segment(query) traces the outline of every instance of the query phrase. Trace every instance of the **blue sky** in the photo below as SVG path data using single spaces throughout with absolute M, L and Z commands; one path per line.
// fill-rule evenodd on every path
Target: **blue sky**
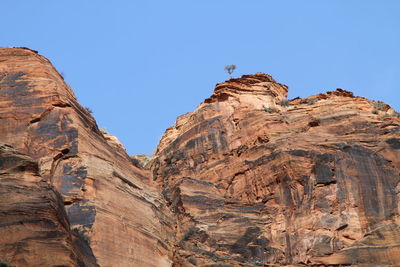
M 400 1 L 344 0 L 280 0 L 272 1 L 264 0 L 240 1 L 236 0 L 122 1 L 98 1 L 3 0 L 2 5 L 0 46 L 25 46 L 37 50 L 54 64 L 74 90 L 81 104 L 90 108 L 100 127 L 106 129 L 121 140 L 130 154 L 152 153 L 164 131 L 173 124 L 177 116 L 194 110 L 196 106 L 211 94 L 216 83 L 224 81 L 227 77 L 223 66 L 230 64 L 238 65 L 234 76 L 259 72 L 269 73 L 278 81 L 289 86 L 289 97 L 306 96 L 339 88 L 352 91 L 357 95 L 384 101 L 400 112 Z

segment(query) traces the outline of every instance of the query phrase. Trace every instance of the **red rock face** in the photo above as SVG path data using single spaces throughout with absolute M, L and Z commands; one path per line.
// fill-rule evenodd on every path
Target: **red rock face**
M 0 145 L 0 235 L 5 237 L 0 242 L 0 258 L 18 266 L 215 266 L 312 265 L 349 266 L 400 265 L 400 237 L 398 196 L 400 175 L 400 120 L 398 114 L 386 104 L 359 97 L 341 89 L 303 99 L 286 100 L 287 88 L 268 75 L 260 73 L 230 80 L 216 86 L 215 92 L 194 111 L 178 118 L 176 124 L 166 131 L 152 160 L 143 156 L 129 157 L 117 139 L 100 131 L 88 110 L 78 104 L 73 92 L 47 60 L 30 50 L 18 48 L 0 49 L 0 141 L 5 144 Z
M 17 266 L 98 266 L 89 246 L 80 236 L 79 231 L 71 231 L 67 216 L 61 196 L 49 185 L 45 182 L 39 174 L 38 164 L 29 157 L 20 153 L 8 145 L 0 144 L 0 164 L 1 168 L 0 179 L 0 214 L 1 218 L 0 231 L 0 254 L 2 259 L 7 259 Z
M 78 104 L 72 90 L 47 60 L 29 49 L 6 48 L 0 50 L 0 140 L 33 158 L 38 163 L 39 175 L 61 195 L 70 226 L 71 231 L 79 233 L 82 240 L 88 244 L 89 252 L 94 255 L 95 263 L 100 266 L 170 266 L 170 246 L 169 239 L 172 234 L 173 223 L 170 219 L 169 212 L 154 186 L 150 185 L 148 172 L 133 165 L 124 150 L 116 142 L 100 132 L 93 118 L 87 110 Z M 9 245 L 10 252 L 0 254 L 0 258 L 8 261 L 14 264 L 14 254 L 25 253 L 31 261 L 26 263 L 18 262 L 18 266 L 39 266 L 45 256 L 28 251 L 18 252 L 14 249 L 20 241 L 16 240 Z M 75 266 L 72 260 L 62 266 Z M 18 197 L 13 206 L 18 207 Z M 55 251 L 53 257 L 57 257 L 59 252 Z M 38 206 L 46 204 L 38 202 Z M 40 189 L 32 188 L 34 192 Z M 25 231 L 35 231 L 29 228 Z M 21 206 L 25 205 L 22 200 Z
M 297 99 L 285 102 L 287 87 L 277 83 L 269 75 L 257 74 L 228 81 L 217 86 L 214 94 L 191 113 L 181 116 L 173 127 L 167 130 L 162 139 L 152 166 L 154 177 L 163 188 L 163 192 L 176 214 L 178 225 L 175 261 L 183 266 L 201 266 L 213 264 L 249 265 L 280 264 L 325 264 L 329 265 L 374 264 L 400 265 L 400 247 L 398 197 L 398 190 L 400 163 L 400 120 L 392 111 L 364 98 L 355 97 L 349 92 L 340 89 L 305 99 Z

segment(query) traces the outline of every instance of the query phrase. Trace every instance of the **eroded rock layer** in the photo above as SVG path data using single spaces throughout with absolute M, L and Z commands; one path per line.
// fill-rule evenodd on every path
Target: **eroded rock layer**
M 153 160 L 144 155 L 129 157 L 118 139 L 99 130 L 89 110 L 79 105 L 72 90 L 47 60 L 32 50 L 21 48 L 2 48 L 0 52 L 0 191 L 0 258 L 18 266 L 267 266 L 323 265 L 328 266 L 400 266 L 399 182 L 400 178 L 400 116 L 386 104 L 358 97 L 342 89 L 302 99 L 286 100 L 288 88 L 265 74 L 246 75 L 217 85 L 212 96 L 208 98 L 193 112 L 179 117 L 174 125 L 165 132 Z
M 90 248 L 85 240 L 80 237 L 78 231 L 71 231 L 61 196 L 47 183 L 40 177 L 38 165 L 28 156 L 20 153 L 8 145 L 0 144 L 0 180 L 0 218 L 0 252 L 1 258 L 10 260 L 17 266 L 98 266 Z
M 173 223 L 163 200 L 149 181 L 149 173 L 134 166 L 122 146 L 111 137 L 100 132 L 93 118 L 88 110 L 78 104 L 73 92 L 47 59 L 28 49 L 14 48 L 2 48 L 0 52 L 0 140 L 16 148 L 20 152 L 28 155 L 38 163 L 38 174 L 61 195 L 71 230 L 78 233 L 83 241 L 87 243 L 96 260 L 96 264 L 103 266 L 170 266 L 170 237 L 172 233 Z M 42 257 L 51 257 L 51 253 L 47 256 L 29 251 L 18 252 L 2 250 L 0 258 L 14 264 L 18 253 L 26 253 L 31 261 L 25 264 L 21 263 L 17 266 L 41 266 Z M 36 229 L 24 228 L 28 237 Z M 19 243 L 14 244 L 11 240 L 8 246 L 12 251 Z M 37 202 L 37 206 L 46 205 L 48 200 L 43 199 L 44 203 Z M 32 220 L 39 220 L 43 217 L 32 215 Z M 62 266 L 75 266 L 71 261 Z M 36 194 L 49 194 L 42 190 Z M 32 192 L 41 188 L 31 187 Z M 58 253 L 54 252 L 52 257 L 58 257 Z M 13 194 L 12 190 L 6 194 Z
M 286 100 L 287 87 L 276 82 L 266 74 L 256 74 L 228 81 L 217 86 L 213 95 L 207 99 L 194 111 L 178 118 L 176 124 L 165 132 L 152 165 L 153 175 L 163 189 L 163 193 L 173 209 L 178 221 L 175 261 L 178 266 L 231 266 L 275 264 L 287 265 L 296 264 L 312 265 L 317 264 L 335 265 L 368 264 L 400 265 L 399 204 L 398 196 L 400 175 L 400 121 L 397 114 L 385 104 L 368 100 L 341 89 L 304 99 Z

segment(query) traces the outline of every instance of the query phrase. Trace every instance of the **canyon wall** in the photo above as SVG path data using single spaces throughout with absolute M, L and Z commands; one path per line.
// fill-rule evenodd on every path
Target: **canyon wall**
M 237 79 L 232 79 L 217 86 L 213 95 L 207 99 L 194 111 L 178 118 L 176 124 L 165 132 L 152 165 L 154 179 L 159 183 L 178 220 L 176 262 L 186 265 L 198 266 L 221 262 L 237 266 L 242 264 L 261 265 L 268 263 L 313 265 L 318 264 L 350 265 L 358 263 L 379 264 L 400 264 L 400 238 L 399 231 L 398 190 L 400 163 L 400 121 L 398 115 L 385 104 L 358 97 L 342 89 L 303 99 L 286 100 L 287 87 L 274 81 L 269 75 L 257 74 Z
M 172 207 L 178 221 L 175 261 L 186 266 L 199 266 L 215 264 L 221 262 L 235 266 L 248 265 L 261 266 L 267 263 L 317 265 L 387 264 L 392 265 L 400 264 L 400 238 L 398 197 L 400 173 L 400 121 L 398 115 L 387 105 L 360 97 L 341 89 L 303 99 L 286 100 L 287 87 L 278 83 L 267 74 L 256 74 L 227 81 L 216 86 L 215 92 L 194 111 L 178 118 L 175 125 L 165 132 L 152 165 L 153 177 L 160 185 L 163 194 Z
M 386 104 L 355 96 L 350 92 L 341 89 L 305 98 L 286 100 L 288 88 L 265 73 L 246 75 L 217 85 L 212 96 L 208 98 L 193 112 L 180 116 L 174 125 L 164 133 L 153 159 L 144 165 L 140 157 L 129 157 L 117 139 L 99 130 L 90 112 L 79 104 L 73 92 L 47 59 L 26 48 L 1 48 L 0 53 L 0 228 L 0 258 L 18 266 L 234 266 L 297 265 L 354 266 L 400 265 L 400 224 L 398 198 L 400 175 L 400 119 L 398 114 Z
M 49 188 L 41 188 L 41 184 L 31 188 L 32 191 L 39 190 L 38 195 L 55 191 L 59 193 L 59 197 L 52 200 L 57 210 L 52 214 L 65 228 L 59 230 L 64 236 L 73 232 L 88 249 L 88 255 L 93 255 L 91 265 L 96 266 L 170 266 L 171 250 L 169 241 L 173 233 L 173 222 L 165 201 L 160 198 L 156 187 L 149 182 L 149 172 L 134 166 L 122 146 L 101 133 L 89 111 L 78 103 L 73 91 L 64 81 L 48 60 L 31 50 L 18 48 L 2 48 L 0 54 L 0 140 L 21 153 L 25 154 L 38 164 L 37 180 L 48 184 Z M 10 239 L 2 251 L 0 257 L 18 266 L 39 266 L 44 255 L 39 254 L 34 257 L 25 243 L 31 232 L 37 230 L 30 223 L 22 221 L 19 230 L 20 238 Z M 53 240 L 30 240 L 29 246 L 47 253 L 53 249 Z M 63 254 L 71 255 L 70 264 L 58 264 L 64 266 L 74 266 L 72 257 L 76 249 L 69 245 L 62 245 Z M 6 210 L 0 214 L 2 220 L 13 219 L 13 210 Z M 25 181 L 15 174 L 14 186 L 25 186 Z M 12 225 L 1 224 L 2 233 L 12 233 Z M 22 199 L 20 207 L 15 200 L 14 207 L 24 209 L 26 202 Z M 31 204 L 22 212 L 29 218 Z M 37 200 L 38 209 L 50 200 L 43 199 L 43 203 Z M 56 250 L 53 255 L 49 254 L 45 257 L 59 258 Z M 7 191 L 8 196 L 15 193 L 11 187 Z M 43 217 L 31 215 L 31 219 L 39 220 Z M 68 241 L 59 240 L 64 243 Z

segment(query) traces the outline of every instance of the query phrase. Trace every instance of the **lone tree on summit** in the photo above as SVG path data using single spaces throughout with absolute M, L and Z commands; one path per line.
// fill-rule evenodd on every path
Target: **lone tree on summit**
M 236 68 L 236 65 L 232 64 L 233 65 L 226 65 L 225 67 L 225 71 L 229 74 L 229 78 L 233 78 L 232 77 L 231 75 Z

